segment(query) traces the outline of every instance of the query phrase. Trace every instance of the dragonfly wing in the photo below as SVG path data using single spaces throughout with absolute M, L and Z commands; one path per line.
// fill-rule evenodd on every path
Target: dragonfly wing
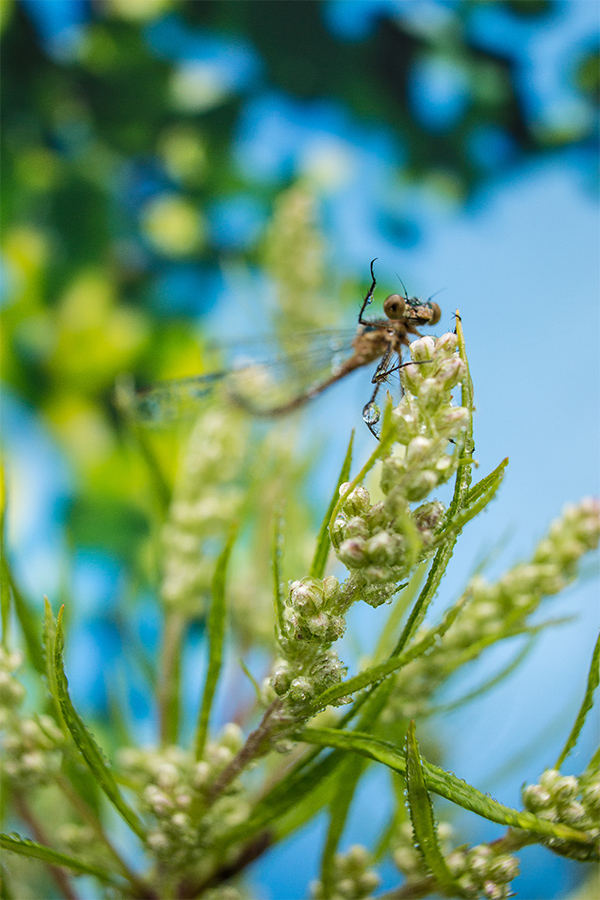
M 349 337 L 332 339 L 331 334 L 318 340 L 313 339 L 309 342 L 297 340 L 289 352 L 275 360 L 254 363 L 231 373 L 227 380 L 226 389 L 231 399 L 255 415 L 266 416 L 288 411 L 299 406 L 313 395 L 319 393 L 325 383 L 334 379 L 352 353 L 352 340 L 356 333 Z
M 137 421 L 148 424 L 163 424 L 195 416 L 203 405 L 214 400 L 218 396 L 220 402 L 232 401 L 258 415 L 268 415 L 292 403 L 332 376 L 352 352 L 352 341 L 356 332 L 319 332 L 307 334 L 298 334 L 289 340 L 283 340 L 284 349 L 274 358 L 252 359 L 258 352 L 258 346 L 232 369 L 203 375 L 161 382 L 146 390 L 134 390 L 130 385 L 118 390 L 118 405 Z
M 219 386 L 226 379 L 226 373 L 218 372 L 205 375 L 159 382 L 147 389 L 134 390 L 129 386 L 117 388 L 117 405 L 129 416 L 142 424 L 165 424 L 197 416 L 200 407 L 214 396 Z

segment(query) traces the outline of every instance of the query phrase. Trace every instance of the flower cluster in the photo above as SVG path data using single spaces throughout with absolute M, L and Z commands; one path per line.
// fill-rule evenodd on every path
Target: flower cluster
M 412 825 L 409 821 L 405 821 L 396 829 L 392 842 L 392 857 L 395 864 L 409 882 L 422 880 L 427 877 L 429 873 L 419 849 L 415 844 Z M 442 852 L 445 856 L 451 852 L 451 840 L 454 830 L 450 824 L 442 821 L 437 824 L 437 839 Z
M 410 345 L 414 360 L 428 363 L 427 367 L 416 365 L 406 366 L 404 377 L 405 396 L 393 413 L 397 442 L 383 460 L 381 482 L 384 499 L 372 505 L 369 491 L 358 485 L 345 497 L 331 528 L 331 541 L 337 556 L 351 572 L 342 586 L 334 576 L 321 579 L 309 577 L 291 583 L 289 596 L 286 601 L 280 645 L 283 659 L 277 663 L 270 684 L 277 695 L 286 697 L 288 707 L 296 714 L 323 690 L 343 680 L 346 670 L 330 647 L 345 631 L 345 616 L 350 606 L 359 599 L 374 607 L 389 601 L 398 588 L 398 583 L 414 566 L 433 552 L 436 531 L 444 514 L 444 505 L 437 501 L 423 502 L 413 510 L 409 504 L 423 500 L 431 489 L 447 480 L 456 470 L 459 455 L 446 452 L 450 440 L 466 427 L 469 417 L 468 409 L 451 406 L 451 390 L 465 374 L 464 363 L 456 356 L 457 338 L 453 333 L 437 339 L 423 338 Z M 348 490 L 348 483 L 339 487 L 342 497 Z
M 162 865 L 178 872 L 183 868 L 194 868 L 196 873 L 213 862 L 207 849 L 221 833 L 245 820 L 249 812 L 248 803 L 241 798 L 239 785 L 233 784 L 206 813 L 205 797 L 216 777 L 234 757 L 243 741 L 240 729 L 230 722 L 215 742 L 207 744 L 203 759 L 196 761 L 190 752 L 176 746 L 158 750 L 126 748 L 121 751 L 119 761 L 123 775 L 140 796 L 142 807 L 151 822 L 147 844 Z
M 570 826 L 586 833 L 590 839 L 590 844 L 581 844 L 574 841 L 566 841 L 551 837 L 545 841 L 555 851 L 580 860 L 598 860 L 600 856 L 600 772 L 586 773 L 581 777 L 561 775 L 556 769 L 548 769 L 540 776 L 539 783 L 526 786 L 522 793 L 524 806 L 539 817 Z
M 396 441 L 390 453 L 383 459 L 381 477 L 382 501 L 371 505 L 369 492 L 363 487 L 356 487 L 345 499 L 331 529 L 331 540 L 337 556 L 351 572 L 364 600 L 374 606 L 387 602 L 395 591 L 397 582 L 404 578 L 415 564 L 430 554 L 435 532 L 444 512 L 442 503 L 428 502 L 411 511 L 410 503 L 422 501 L 435 488 L 448 480 L 456 472 L 459 454 L 447 452 L 449 442 L 465 429 L 470 418 L 467 408 L 451 406 L 451 390 L 465 375 L 465 363 L 456 355 L 457 337 L 449 333 L 436 340 L 430 337 L 422 338 L 412 343 L 410 349 L 414 363 L 402 369 L 403 399 L 393 412 Z M 348 489 L 342 485 L 341 493 Z
M 0 645 L 0 727 L 4 728 L 14 711 L 18 709 L 25 696 L 25 689 L 21 683 L 13 674 L 22 664 L 22 655 L 18 652 L 8 650 Z
M 457 848 L 445 857 L 447 865 L 462 890 L 461 896 L 486 898 L 486 900 L 505 900 L 514 894 L 510 886 L 513 879 L 519 875 L 519 860 L 513 855 L 501 850 L 496 850 L 492 844 L 481 844 L 470 848 L 466 847 Z
M 372 857 L 368 850 L 362 845 L 354 845 L 345 853 L 336 855 L 334 862 L 333 890 L 325 894 L 322 883 L 317 881 L 311 884 L 311 895 L 314 900 L 322 900 L 325 896 L 337 898 L 341 900 L 363 900 L 370 897 L 379 885 L 380 879 L 370 866 L 372 866 Z
M 280 645 L 283 657 L 276 665 L 270 683 L 278 697 L 285 695 L 288 707 L 295 712 L 299 711 L 317 695 L 329 687 L 340 682 L 347 672 L 330 645 L 344 634 L 345 626 L 344 614 L 347 608 L 344 593 L 337 579 L 332 576 L 321 579 L 310 577 L 291 583 L 289 596 L 284 609 L 283 632 L 280 636 Z
M 86 863 L 110 869 L 114 864 L 114 857 L 109 848 L 99 837 L 97 831 L 89 825 L 76 822 L 68 822 L 56 827 L 56 839 L 64 851 L 85 861 Z
M 61 768 L 63 736 L 55 721 L 50 716 L 42 714 L 31 717 L 22 716 L 18 710 L 25 696 L 25 689 L 13 674 L 22 662 L 21 654 L 0 648 L 0 725 L 4 732 L 2 743 L 3 755 L 3 774 L 10 779 L 13 786 L 30 787 L 46 783 L 56 775 Z
M 546 537 L 538 544 L 530 562 L 519 564 L 512 568 L 494 584 L 489 584 L 480 574 L 472 578 L 467 587 L 468 605 L 443 637 L 429 653 L 410 662 L 397 676 L 394 715 L 413 717 L 425 709 L 434 691 L 481 641 L 481 647 L 491 638 L 522 629 L 527 618 L 538 606 L 544 596 L 556 593 L 564 588 L 576 575 L 577 562 L 582 555 L 598 546 L 600 535 L 600 507 L 597 500 L 586 498 L 580 504 L 566 506 L 561 517 L 553 522 Z
M 437 836 L 440 848 L 449 869 L 461 888 L 461 896 L 494 900 L 504 900 L 511 895 L 510 882 L 519 874 L 518 859 L 493 845 L 483 844 L 469 848 L 468 846 L 452 849 L 451 844 L 454 829 L 448 822 L 439 822 L 437 828 Z M 421 881 L 430 874 L 425 865 L 422 854 L 415 844 L 411 822 L 404 822 L 398 830 L 394 838 L 392 854 L 395 864 L 406 877 L 409 883 Z
M 190 437 L 167 521 L 162 531 L 164 568 L 161 594 L 166 605 L 193 616 L 201 612 L 214 575 L 214 545 L 227 531 L 238 512 L 242 501 L 242 491 L 233 483 L 242 457 L 244 441 L 240 439 L 241 420 L 231 411 L 210 410 L 198 420 Z
M 325 304 L 318 303 L 318 295 L 324 279 L 323 241 L 316 227 L 317 207 L 314 195 L 301 186 L 295 185 L 282 193 L 277 200 L 267 239 L 266 266 L 275 283 L 277 294 L 277 308 L 280 319 L 284 321 L 288 330 L 304 330 L 322 327 L 326 324 L 323 320 Z

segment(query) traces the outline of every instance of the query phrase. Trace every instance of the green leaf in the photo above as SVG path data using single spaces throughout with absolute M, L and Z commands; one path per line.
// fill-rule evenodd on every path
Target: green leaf
M 8 874 L 4 865 L 0 864 L 0 900 L 16 900 L 15 896 L 10 885 Z
M 406 742 L 406 769 L 407 799 L 415 840 L 426 867 L 444 892 L 451 896 L 462 896 L 462 892 L 447 865 L 438 841 L 432 804 L 426 786 L 424 773 L 415 732 L 415 724 L 413 719 L 409 725 Z
M 354 429 L 351 434 L 349 443 L 338 480 L 329 505 L 322 522 L 317 539 L 317 544 L 310 570 L 310 575 L 317 578 L 323 578 L 330 546 L 329 527 L 333 512 L 339 499 L 339 489 L 342 484 L 348 481 L 351 467 L 354 435 Z
M 355 792 L 366 765 L 366 761 L 355 755 L 347 759 L 344 759 L 337 774 L 335 791 L 329 807 L 329 825 L 321 863 L 321 880 L 324 898 L 331 897 L 334 890 L 335 858 L 339 843 L 345 827 L 349 811 Z
M 302 760 L 291 772 L 286 775 L 257 802 L 246 820 L 230 829 L 224 837 L 219 849 L 248 840 L 258 832 L 273 824 L 280 833 L 280 822 L 288 814 L 306 805 L 307 812 L 294 822 L 296 828 L 313 817 L 315 812 L 314 804 L 306 802 L 312 793 L 319 791 L 319 808 L 331 798 L 324 784 L 344 759 L 344 755 L 334 752 L 323 758 L 314 760 L 317 754 L 307 760 Z M 284 824 L 282 833 L 287 833 L 287 829 Z
M 47 647 L 52 650 L 53 679 L 50 686 L 54 697 L 59 705 L 65 724 L 97 783 L 120 814 L 140 839 L 145 840 L 145 830 L 141 821 L 132 808 L 124 801 L 108 763 L 97 744 L 73 706 L 68 689 L 68 681 L 64 671 L 62 655 L 64 644 L 64 636 L 62 624 L 63 608 L 61 608 L 56 623 L 54 639 Z
M 521 664 L 534 647 L 535 639 L 535 635 L 531 635 L 529 639 L 521 650 L 518 651 L 513 659 L 495 675 L 485 681 L 475 689 L 463 695 L 456 700 L 434 707 L 430 707 L 427 714 L 431 715 L 441 712 L 445 713 L 461 707 L 480 697 L 494 688 L 512 674 Z
M 508 458 L 504 458 L 494 470 L 474 485 L 469 491 L 466 497 L 465 506 L 467 507 L 476 502 L 482 497 L 488 494 L 489 491 L 496 491 L 498 484 L 498 479 L 502 480 L 504 470 L 508 464 Z
M 276 511 L 274 518 L 272 550 L 271 554 L 272 562 L 273 584 L 275 617 L 278 637 L 284 634 L 284 599 L 282 589 L 281 564 L 283 533 L 283 519 L 282 504 Z
M 333 508 L 329 522 L 329 527 L 333 524 L 339 511 L 348 497 L 357 485 L 362 483 L 368 473 L 382 456 L 386 453 L 394 441 L 396 436 L 396 432 L 392 418 L 392 405 L 389 401 L 386 406 L 383 418 L 381 431 L 379 437 L 379 443 L 361 469 L 348 485 L 343 494 L 339 496 Z
M 123 890 L 123 880 L 115 878 L 112 873 L 94 865 L 83 862 L 66 854 L 54 850 L 31 840 L 22 838 L 17 834 L 0 834 L 0 847 L 31 859 L 37 859 L 49 865 L 66 867 L 81 874 L 94 876 L 103 882 Z
M 238 657 L 238 663 L 240 667 L 251 683 L 255 693 L 257 702 L 260 703 L 262 700 L 261 686 L 256 679 L 252 674 L 243 659 Z
M 494 497 L 503 479 L 505 469 L 508 463 L 508 458 L 505 458 L 487 478 L 485 488 L 478 492 L 471 502 L 469 493 L 466 498 L 466 503 L 463 509 L 456 512 L 451 519 L 447 520 L 444 530 L 436 537 L 436 541 L 447 540 L 452 534 L 457 536 L 467 523 L 481 512 Z
M 200 759 L 203 753 L 207 736 L 210 713 L 221 668 L 227 608 L 225 597 L 225 590 L 227 567 L 233 545 L 237 535 L 238 529 L 237 525 L 232 528 L 225 546 L 217 562 L 212 587 L 212 599 L 208 621 L 209 641 L 209 660 L 202 702 L 198 721 L 195 744 L 196 759 Z
M 9 628 L 10 606 L 10 575 L 6 556 L 5 537 L 6 499 L 6 489 L 4 467 L 0 464 L 0 617 L 2 629 L 2 638 L 3 646 L 7 647 Z
M 594 752 L 579 781 L 587 783 L 591 780 L 597 780 L 598 774 L 600 771 L 600 746 L 598 746 Z
M 375 662 L 381 661 L 393 654 L 394 636 L 398 631 L 407 610 L 413 602 L 418 591 L 421 586 L 428 564 L 427 562 L 422 562 L 415 570 L 409 581 L 402 586 L 391 605 L 387 620 L 381 631 L 373 657 Z
M 584 833 L 568 826 L 541 819 L 531 813 L 507 807 L 463 781 L 453 774 L 423 760 L 422 764 L 427 789 L 476 814 L 503 825 L 527 830 L 540 835 L 585 843 L 589 843 L 589 837 Z M 371 735 L 354 732 L 345 732 L 332 728 L 307 728 L 295 734 L 296 739 L 312 744 L 355 752 L 379 762 L 406 776 L 406 763 L 404 755 L 393 744 L 375 739 Z
M 48 598 L 44 596 L 44 603 L 45 609 L 43 633 L 44 637 L 45 659 L 45 673 L 50 694 L 55 708 L 57 719 L 66 737 L 70 733 L 65 721 L 58 697 L 58 691 L 55 667 L 54 666 L 54 649 L 56 641 L 56 621 L 52 613 L 52 609 Z
M 403 654 L 399 656 L 392 656 L 384 662 L 370 667 L 340 684 L 334 685 L 315 698 L 309 709 L 307 715 L 311 717 L 326 706 L 347 695 L 379 683 L 390 675 L 406 665 L 414 659 L 423 655 L 448 629 L 453 623 L 465 604 L 466 598 L 461 599 L 446 614 L 441 624 L 427 633 L 424 638 L 419 641 Z
M 593 704 L 593 695 L 600 682 L 600 673 L 599 669 L 600 657 L 600 634 L 599 634 L 592 657 L 584 698 L 573 727 L 564 747 L 555 764 L 555 768 L 559 770 L 568 755 L 575 745 L 586 719 L 587 715 Z
M 28 657 L 34 668 L 42 675 L 45 671 L 43 650 L 40 635 L 39 614 L 21 592 L 13 576 L 9 563 L 6 545 L 5 532 L 6 498 L 4 479 L 4 471 L 0 467 L 0 490 L 2 494 L 2 504 L 0 508 L 0 600 L 3 646 L 7 647 L 7 642 L 9 638 L 10 608 L 11 596 L 15 612 L 23 633 Z

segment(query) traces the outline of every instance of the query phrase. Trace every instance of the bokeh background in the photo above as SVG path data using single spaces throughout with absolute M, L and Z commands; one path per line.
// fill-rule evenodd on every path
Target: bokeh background
M 598 491 L 599 281 L 598 146 L 599 8 L 595 0 L 257 0 L 8 0 L 2 4 L 2 375 L 2 432 L 9 493 L 8 538 L 17 576 L 32 606 L 76 597 L 67 666 L 78 709 L 99 722 L 108 714 L 107 659 L 121 665 L 123 598 L 141 590 L 130 571 L 147 528 L 127 476 L 112 397 L 116 377 L 126 370 L 148 382 L 198 372 L 203 335 L 232 343 L 247 333 L 268 333 L 273 291 L 264 256 L 265 236 L 279 196 L 295 186 L 310 198 L 322 236 L 322 281 L 343 308 L 341 326 L 352 326 L 375 258 L 382 297 L 402 279 L 411 295 L 436 297 L 444 313 L 437 333 L 453 329 L 453 312 L 460 308 L 476 390 L 476 455 L 484 474 L 509 455 L 508 473 L 498 499 L 464 538 L 439 604 L 451 603 L 475 565 L 487 556 L 489 578 L 528 554 L 565 503 Z M 593 566 L 581 583 L 552 603 L 552 614 L 570 621 L 543 634 L 521 669 L 486 698 L 440 720 L 439 738 L 449 746 L 444 765 L 509 805 L 518 805 L 518 787 L 554 761 L 580 701 L 599 616 Z M 303 442 L 319 450 L 309 498 L 319 521 L 352 427 L 357 427 L 356 460 L 365 459 L 373 441 L 359 417 L 369 390 L 361 375 L 331 390 L 302 413 Z M 316 867 L 320 822 L 254 867 L 256 889 L 274 900 L 297 900 Z M 582 874 L 579 868 L 534 848 L 522 854 L 525 872 L 515 885 L 523 899 L 563 897 Z M 366 841 L 385 816 L 388 800 L 376 783 L 368 787 L 369 818 L 358 811 L 343 842 Z M 587 763 L 595 735 L 592 721 L 565 769 L 577 772 Z M 144 585 L 145 641 L 155 640 L 155 597 Z M 152 714 L 143 698 L 138 703 L 140 734 L 152 740 Z M 503 663 L 500 653 L 472 672 L 473 683 Z M 466 819 L 473 840 L 497 836 Z M 364 641 L 377 626 L 368 618 L 360 624 Z

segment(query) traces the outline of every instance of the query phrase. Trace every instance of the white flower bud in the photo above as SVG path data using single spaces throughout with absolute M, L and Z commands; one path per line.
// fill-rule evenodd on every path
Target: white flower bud
M 425 470 L 418 473 L 406 490 L 406 498 L 410 501 L 418 501 L 424 499 L 439 482 L 438 476 L 432 470 Z
M 363 566 L 365 562 L 365 551 L 364 553 L 365 540 L 358 538 L 352 538 L 342 542 L 337 551 L 338 558 L 345 564 L 351 567 Z
M 360 516 L 368 511 L 370 504 L 370 496 L 368 490 L 361 486 L 356 486 L 345 500 L 343 504 L 344 512 L 349 516 Z M 349 487 L 351 483 L 345 483 L 340 486 L 339 492 L 341 497 Z
M 436 343 L 432 337 L 428 335 L 412 342 L 410 345 L 410 351 L 412 359 L 416 361 L 425 361 L 433 359 L 435 350 Z
M 435 355 L 438 356 L 442 354 L 447 355 L 452 355 L 456 350 L 458 346 L 458 338 L 456 334 L 452 332 L 447 332 L 437 339 L 435 347 Z
M 437 379 L 432 377 L 427 377 L 422 381 L 417 394 L 419 403 L 426 409 L 431 412 L 437 408 L 443 400 L 443 396 Z
M 419 436 L 413 439 L 408 446 L 406 456 L 406 464 L 413 464 L 425 458 L 433 446 L 433 442 L 427 438 Z
M 401 370 L 401 378 L 404 388 L 414 395 L 417 395 L 425 373 L 420 371 L 422 366 L 411 364 L 407 364 Z
M 435 379 L 443 390 L 450 390 L 460 381 L 464 378 L 465 372 L 465 366 L 462 360 L 457 356 L 442 361 L 439 366 L 435 375 Z
M 462 430 L 467 427 L 470 417 L 469 410 L 465 407 L 448 407 L 439 411 L 436 416 L 435 421 L 436 427 L 440 435 L 446 437 L 451 437 L 457 434 Z
M 344 536 L 347 538 L 355 538 L 353 537 L 366 538 L 368 535 L 368 529 L 364 518 L 357 516 L 353 516 L 347 520 L 344 529 Z

